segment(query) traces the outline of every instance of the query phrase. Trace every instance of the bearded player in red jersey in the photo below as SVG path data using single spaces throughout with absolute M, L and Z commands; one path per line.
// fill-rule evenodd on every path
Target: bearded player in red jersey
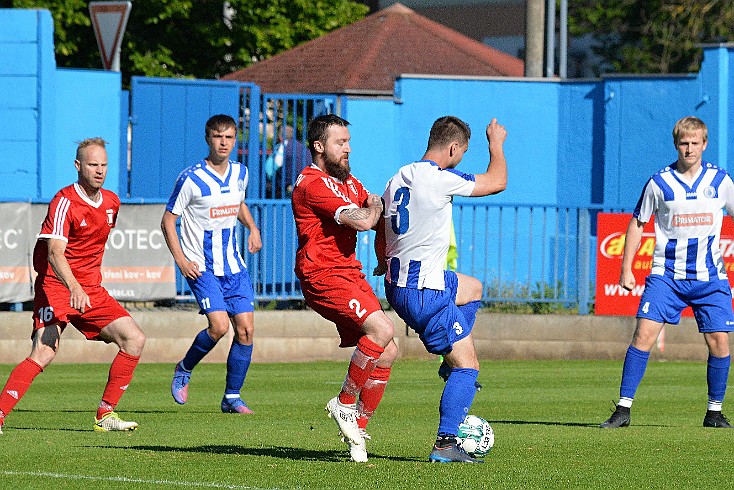
M 114 410 L 129 384 L 145 343 L 145 335 L 129 314 L 101 285 L 101 265 L 105 244 L 111 230 L 115 225 L 120 203 L 119 198 L 112 192 L 102 188 L 107 172 L 106 142 L 100 138 L 89 138 L 78 144 L 75 162 L 79 181 L 60 190 L 52 199 L 34 250 L 33 260 L 36 273 L 33 319 L 34 325 L 31 354 L 13 370 L 0 395 L 0 433 L 6 417 L 26 392 L 34 379 L 55 357 L 63 330 L 69 322 L 88 339 L 116 344 L 120 349 L 110 368 L 108 381 L 101 399 L 93 428 L 101 432 L 135 430 L 138 423 L 120 420 Z
M 351 175 L 349 166 L 350 138 L 347 121 L 335 115 L 323 115 L 309 122 L 308 137 L 313 164 L 303 170 L 297 179 L 292 196 L 293 213 L 296 222 L 299 246 L 296 256 L 295 272 L 301 283 L 302 292 L 308 305 L 323 317 L 335 323 L 341 340 L 340 347 L 356 347 L 351 359 L 346 377 L 338 396 L 329 401 L 326 407 L 329 416 L 335 420 L 350 449 L 352 461 L 367 462 L 365 439 L 370 439 L 365 429 L 383 395 L 393 362 L 397 356 L 397 347 L 393 340 L 394 326 L 382 310 L 379 302 L 361 270 L 362 266 L 355 256 L 357 231 L 368 231 L 378 222 L 383 208 L 380 196 L 368 193 L 359 181 Z

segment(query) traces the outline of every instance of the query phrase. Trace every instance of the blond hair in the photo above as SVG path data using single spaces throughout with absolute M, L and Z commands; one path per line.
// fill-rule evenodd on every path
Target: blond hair
M 103 138 L 99 137 L 91 137 L 93 138 L 88 138 L 81 141 L 77 142 L 78 146 L 76 152 L 76 160 L 81 160 L 81 154 L 82 150 L 90 146 L 98 146 L 105 149 L 107 142 Z
M 705 144 L 708 139 L 708 132 L 706 124 L 699 118 L 692 116 L 688 116 L 679 120 L 675 125 L 672 133 L 675 145 L 677 145 L 682 136 L 688 134 L 701 130 L 702 132 L 702 139 Z

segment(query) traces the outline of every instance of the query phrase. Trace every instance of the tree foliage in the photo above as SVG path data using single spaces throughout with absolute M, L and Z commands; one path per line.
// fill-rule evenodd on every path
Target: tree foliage
M 569 30 L 572 35 L 591 34 L 595 42 L 593 50 L 603 60 L 598 69 L 599 73 L 611 72 L 624 73 L 684 73 L 698 71 L 702 56 L 701 44 L 723 42 L 734 39 L 734 2 L 726 0 L 569 0 Z
M 229 0 L 134 0 L 122 44 L 120 65 L 126 81 L 132 75 L 177 77 L 216 78 L 320 36 L 364 17 L 368 10 L 366 6 L 351 0 Z M 88 2 L 81 0 L 12 0 L 12 6 L 19 8 L 44 8 L 50 10 L 53 17 L 57 66 L 83 68 L 101 68 L 100 57 L 88 10 Z

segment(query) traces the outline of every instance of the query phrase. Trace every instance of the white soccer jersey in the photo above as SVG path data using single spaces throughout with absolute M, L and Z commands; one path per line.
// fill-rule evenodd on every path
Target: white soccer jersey
M 734 209 L 734 184 L 726 171 L 712 164 L 704 162 L 692 184 L 687 184 L 676 170 L 674 163 L 653 175 L 647 183 L 633 214 L 641 222 L 648 222 L 653 214 L 655 215 L 655 232 L 656 240 L 651 274 L 662 275 L 676 279 L 689 279 L 705 281 L 728 278 L 719 245 L 724 206 L 731 216 Z
M 179 176 L 166 208 L 170 212 L 181 217 L 180 232 L 182 250 L 188 260 L 198 262 L 200 271 L 209 270 L 219 277 L 242 271 L 245 267 L 238 248 L 235 231 L 240 204 L 244 201 L 248 177 L 247 168 L 242 164 L 230 160 L 226 176 L 221 176 L 207 166 L 206 161 L 202 161 L 184 170 Z
M 388 262 L 387 281 L 399 286 L 420 289 L 424 288 L 444 290 L 444 271 L 450 240 L 452 213 L 452 195 L 470 196 L 475 186 L 475 176 L 452 169 L 442 169 L 433 161 L 423 160 L 402 167 L 390 180 L 383 195 L 385 206 L 384 214 L 386 221 L 386 254 Z

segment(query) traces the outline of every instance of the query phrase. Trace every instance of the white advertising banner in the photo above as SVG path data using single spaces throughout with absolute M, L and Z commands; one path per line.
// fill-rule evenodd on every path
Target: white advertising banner
M 31 203 L 8 202 L 10 203 L 0 203 L 0 302 L 7 303 L 25 302 L 31 300 L 33 296 L 32 285 L 32 249 L 35 242 L 36 232 L 31 231 Z
M 122 204 L 116 226 L 111 232 L 107 243 L 102 267 L 103 285 L 118 301 L 149 301 L 176 298 L 175 265 L 160 229 L 160 220 L 165 208 L 165 204 Z M 0 203 L 0 283 L 0 302 L 5 303 L 27 302 L 33 299 L 33 282 L 35 275 L 32 264 L 32 251 L 48 208 L 46 204 L 13 203 Z
M 103 285 L 117 301 L 146 301 L 176 298 L 175 264 L 166 244 L 160 225 L 165 208 L 165 204 L 123 204 L 119 212 L 116 226 L 111 232 L 107 242 L 102 267 Z

